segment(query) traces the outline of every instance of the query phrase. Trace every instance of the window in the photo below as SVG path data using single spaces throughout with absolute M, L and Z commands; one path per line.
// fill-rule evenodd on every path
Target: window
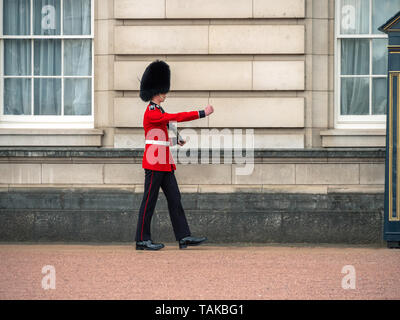
M 15 128 L 56 128 L 65 127 L 89 128 L 93 127 L 93 5 L 92 0 L 0 0 L 0 11 L 2 18 L 0 25 L 0 54 L 1 58 L 0 69 L 0 127 Z
M 378 28 L 400 10 L 400 0 L 337 0 L 336 41 L 336 61 L 335 65 L 336 71 L 336 88 L 335 92 L 336 118 L 336 128 L 384 128 L 386 119 L 387 87 L 387 35 L 380 32 Z

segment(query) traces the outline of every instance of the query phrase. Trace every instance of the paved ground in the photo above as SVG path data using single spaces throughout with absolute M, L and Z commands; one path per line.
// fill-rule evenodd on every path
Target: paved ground
M 400 250 L 383 248 L 336 246 L 276 245 L 207 245 L 181 250 L 174 244 L 167 245 L 163 250 L 156 252 L 136 251 L 132 245 L 63 245 L 57 244 L 39 245 L 1 244 L 0 249 L 0 299 L 179 299 L 346 299 L 400 299 Z M 55 269 L 55 289 L 43 290 L 42 279 L 47 275 L 41 273 L 44 265 L 52 265 Z M 355 289 L 342 289 L 342 279 L 347 275 L 342 272 L 342 268 L 349 264 L 355 268 Z

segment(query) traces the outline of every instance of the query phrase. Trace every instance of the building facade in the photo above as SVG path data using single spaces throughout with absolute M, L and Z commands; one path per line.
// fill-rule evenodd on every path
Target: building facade
M 172 67 L 171 90 L 164 105 L 167 112 L 199 110 L 211 103 L 216 111 L 210 117 L 179 125 L 181 135 L 190 137 L 184 151 L 175 156 L 181 161 L 176 173 L 181 189 L 183 202 L 194 233 L 207 233 L 212 241 L 285 242 L 339 242 L 382 243 L 387 89 L 387 35 L 377 29 L 400 9 L 400 0 L 189 0 L 1 0 L 0 73 L 0 211 L 1 221 L 0 240 L 109 241 L 133 241 L 138 209 L 142 195 L 144 174 L 141 164 L 144 141 L 142 118 L 146 104 L 139 99 L 140 78 L 146 66 L 156 59 L 163 59 Z M 154 232 L 160 239 L 173 240 L 165 202 L 161 193 L 154 220 Z M 235 149 L 246 145 L 255 151 L 235 157 Z M 238 174 L 244 160 L 252 169 L 244 174 Z M 219 159 L 213 163 L 215 153 Z

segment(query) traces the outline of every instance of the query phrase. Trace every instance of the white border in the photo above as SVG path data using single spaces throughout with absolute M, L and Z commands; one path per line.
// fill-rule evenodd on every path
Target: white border
M 2 35 L 2 22 L 0 22 L 0 128 L 71 128 L 75 129 L 80 128 L 94 128 L 94 18 L 95 20 L 94 0 L 90 0 L 91 6 L 91 35 L 55 35 L 51 36 L 33 35 L 33 0 L 30 0 L 31 6 L 30 13 L 31 17 L 31 21 L 30 35 L 16 36 Z M 3 71 L 4 55 L 4 39 L 30 39 L 32 44 L 31 51 L 33 49 L 34 39 L 91 39 L 91 76 L 75 76 L 72 78 L 84 78 L 91 79 L 91 116 L 61 116 L 29 115 L 3 115 L 4 102 L 3 99 L 3 79 L 8 77 L 4 75 Z M 43 77 L 48 78 L 52 78 L 51 76 L 33 76 L 33 69 L 34 65 L 32 60 L 31 71 L 31 77 L 32 103 L 31 109 L 33 113 L 33 106 L 34 100 L 33 89 L 34 79 Z M 63 97 L 64 93 L 63 83 L 64 75 L 63 65 L 62 68 L 61 80 L 62 84 L 62 113 L 64 108 L 64 101 Z M 63 32 L 63 0 L 60 0 L 61 12 L 60 11 L 61 27 L 61 32 Z M 3 14 L 3 1 L 0 0 L 0 18 Z M 13 78 L 28 78 L 25 76 L 9 76 Z M 63 40 L 62 43 L 62 65 L 64 61 L 63 52 Z M 58 76 L 54 76 L 54 78 L 61 78 Z M 33 58 L 33 50 L 31 57 Z
M 370 81 L 369 92 L 370 108 L 372 108 L 371 101 L 372 103 L 372 78 L 376 77 L 383 78 L 383 75 L 372 75 L 372 48 L 371 43 L 373 39 L 385 39 L 389 37 L 385 34 L 372 34 L 372 0 L 369 0 L 369 4 L 370 8 L 369 12 L 370 16 L 369 30 L 370 34 L 366 35 L 341 35 L 340 32 L 341 14 L 340 10 L 341 0 L 335 0 L 335 34 L 334 53 L 335 57 L 334 62 L 334 116 L 334 127 L 340 129 L 386 129 L 386 115 L 372 115 L 356 116 L 348 115 L 344 116 L 340 114 L 341 105 L 340 104 L 341 99 L 340 98 L 340 83 L 341 77 L 347 77 L 339 75 L 341 64 L 341 39 L 351 38 L 370 39 L 370 73 L 369 77 Z M 358 76 L 350 76 L 354 78 Z

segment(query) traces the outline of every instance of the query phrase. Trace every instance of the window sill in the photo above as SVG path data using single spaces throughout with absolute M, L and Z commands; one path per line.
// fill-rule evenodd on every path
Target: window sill
M 360 129 L 333 129 L 331 130 L 325 130 L 320 132 L 322 140 L 322 147 L 385 147 L 386 143 L 386 129 L 374 129 L 370 130 Z
M 103 135 L 103 130 L 95 129 L 0 129 L 0 146 L 94 146 L 98 147 L 101 146 L 101 139 Z

